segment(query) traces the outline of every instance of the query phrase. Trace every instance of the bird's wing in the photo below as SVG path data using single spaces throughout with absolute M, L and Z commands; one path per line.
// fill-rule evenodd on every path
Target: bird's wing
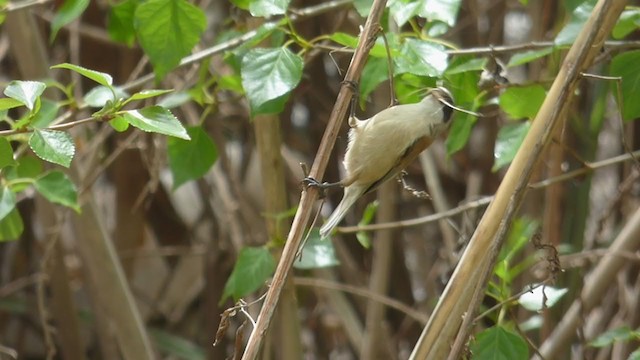
M 433 141 L 433 138 L 429 136 L 424 136 L 417 139 L 414 143 L 407 147 L 400 157 L 396 161 L 394 166 L 381 178 L 370 185 L 365 192 L 365 194 L 376 189 L 379 186 L 386 181 L 395 176 L 417 158 L 420 153 L 430 146 Z

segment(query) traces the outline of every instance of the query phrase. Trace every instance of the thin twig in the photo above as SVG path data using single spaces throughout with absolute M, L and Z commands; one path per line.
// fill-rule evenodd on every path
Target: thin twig
M 52 0 L 24 0 L 26 1 L 12 2 L 6 4 L 3 10 L 8 13 L 9 12 L 17 11 L 41 5 L 43 5 L 49 2 L 52 2 Z

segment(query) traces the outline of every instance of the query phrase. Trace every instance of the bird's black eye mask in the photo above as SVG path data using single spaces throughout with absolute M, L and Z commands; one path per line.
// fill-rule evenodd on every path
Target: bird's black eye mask
M 443 107 L 442 106 L 443 120 L 446 124 L 451 120 L 454 108 L 454 101 L 452 96 L 448 90 L 444 88 L 436 88 L 433 93 L 437 100 L 442 103 Z

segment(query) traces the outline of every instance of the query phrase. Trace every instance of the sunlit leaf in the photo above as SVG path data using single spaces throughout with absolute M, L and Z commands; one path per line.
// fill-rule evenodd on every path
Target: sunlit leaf
M 518 301 L 526 310 L 538 312 L 544 310 L 542 309 L 553 307 L 569 290 L 565 288 L 558 289 L 551 286 L 538 286 L 531 290 L 526 292 L 519 297 Z M 537 284 L 527 286 L 531 288 Z
M 86 93 L 83 99 L 86 104 L 92 107 L 97 108 L 101 108 L 105 106 L 109 101 L 113 102 L 119 99 L 129 97 L 129 94 L 124 91 L 118 87 L 112 88 L 107 87 L 103 86 L 96 86 Z M 115 93 L 115 99 L 114 96 L 114 91 Z
M 125 116 L 115 116 L 114 118 L 109 121 L 109 124 L 112 128 L 118 132 L 123 132 L 129 129 L 129 122 L 123 117 Z
M 401 56 L 394 58 L 397 75 L 406 72 L 417 75 L 422 76 L 438 77 L 442 76 L 448 65 L 447 60 L 448 56 L 442 45 L 436 44 L 431 42 L 415 39 L 407 39 L 400 50 Z
M 12 190 L 5 186 L 0 186 L 0 222 L 13 211 L 15 207 L 16 203 L 16 198 L 15 194 Z
M 266 247 L 244 247 L 240 252 L 232 273 L 225 285 L 221 302 L 224 302 L 229 296 L 236 300 L 247 295 L 265 285 L 265 281 L 272 275 L 275 268 L 275 261 L 269 251 Z
M 640 72 L 638 66 L 640 63 L 640 50 L 635 50 L 622 53 L 614 57 L 611 63 L 610 74 L 622 78 L 621 86 L 622 96 L 622 116 L 625 121 L 630 121 L 640 117 L 640 102 L 637 97 L 640 92 Z M 617 99 L 617 93 L 615 83 L 612 87 Z
M 256 17 L 269 17 L 275 15 L 281 15 L 285 13 L 289 5 L 290 0 L 253 0 L 250 2 L 249 9 L 251 14 Z
M 189 54 L 194 46 L 199 42 L 206 25 L 206 19 L 202 10 L 193 4 L 185 0 L 150 0 L 142 3 L 136 8 L 134 25 L 137 32 L 139 42 L 141 46 L 153 65 L 157 77 L 161 79 L 171 70 L 177 66 L 182 58 Z
M 494 165 L 491 170 L 494 172 L 511 163 L 522 143 L 530 127 L 530 122 L 523 122 L 521 123 L 505 125 L 499 130 L 494 151 Z
M 51 22 L 51 30 L 50 41 L 54 40 L 59 30 L 64 26 L 70 23 L 81 16 L 89 4 L 89 0 L 65 0 L 63 4 L 59 9 Z
M 132 101 L 146 99 L 160 96 L 169 93 L 173 91 L 172 89 L 149 89 L 147 90 L 143 90 L 139 92 L 133 94 L 128 100 Z
M 180 122 L 170 111 L 159 106 L 153 106 L 142 109 L 126 111 L 121 114 L 129 124 L 144 131 L 158 133 L 176 137 L 187 140 L 190 139 L 185 129 Z
M 418 11 L 418 15 L 432 21 L 435 20 L 441 21 L 451 27 L 455 25 L 461 2 L 461 0 L 420 0 L 420 7 Z
M 37 178 L 34 184 L 37 191 L 48 200 L 54 203 L 69 207 L 73 209 L 77 212 L 80 212 L 80 208 L 77 196 L 77 189 L 74 183 L 61 171 L 51 171 Z
M 6 110 L 17 107 L 22 106 L 24 106 L 23 102 L 12 98 L 0 98 L 0 111 L 2 110 Z
M 105 87 L 112 88 L 113 78 L 109 74 L 85 68 L 80 66 L 67 63 L 51 66 L 52 69 L 67 69 L 79 73 L 79 74 L 92 80 Z
M 529 355 L 528 347 L 526 341 L 519 335 L 506 329 L 501 326 L 494 326 L 476 334 L 475 339 L 470 348 L 474 360 L 503 360 L 528 359 Z
M 294 263 L 294 267 L 300 269 L 313 269 L 329 267 L 339 265 L 339 262 L 336 256 L 334 247 L 332 242 L 321 239 L 318 229 L 314 228 L 306 241 L 299 260 Z
M 30 110 L 34 110 L 37 100 L 42 94 L 46 87 L 45 83 L 34 81 L 18 81 L 11 81 L 5 89 L 4 94 L 10 98 L 12 98 L 20 102 Z
M 201 126 L 186 128 L 191 141 L 175 138 L 168 139 L 168 152 L 169 164 L 173 177 L 173 188 L 176 189 L 183 184 L 188 181 L 197 179 L 205 175 L 213 165 L 217 158 L 217 149 L 213 141 Z
M 284 46 L 280 48 L 258 48 L 250 50 L 243 58 L 241 73 L 243 86 L 252 109 L 252 114 L 269 113 L 263 110 L 261 111 L 255 111 L 268 102 L 288 94 L 297 86 L 301 79 L 303 64 L 302 60 L 298 55 L 294 54 Z
M 75 146 L 72 138 L 68 133 L 61 131 L 54 130 L 36 129 L 29 138 L 29 144 L 34 153 L 44 160 L 64 166 L 68 168 L 75 153 Z

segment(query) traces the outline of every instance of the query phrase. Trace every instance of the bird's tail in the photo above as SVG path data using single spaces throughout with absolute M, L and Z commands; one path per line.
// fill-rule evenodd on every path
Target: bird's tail
M 320 234 L 321 238 L 326 238 L 340 222 L 343 219 L 347 212 L 359 197 L 363 194 L 366 189 L 362 187 L 360 187 L 353 185 L 351 185 L 345 188 L 343 198 L 336 208 L 320 229 Z

